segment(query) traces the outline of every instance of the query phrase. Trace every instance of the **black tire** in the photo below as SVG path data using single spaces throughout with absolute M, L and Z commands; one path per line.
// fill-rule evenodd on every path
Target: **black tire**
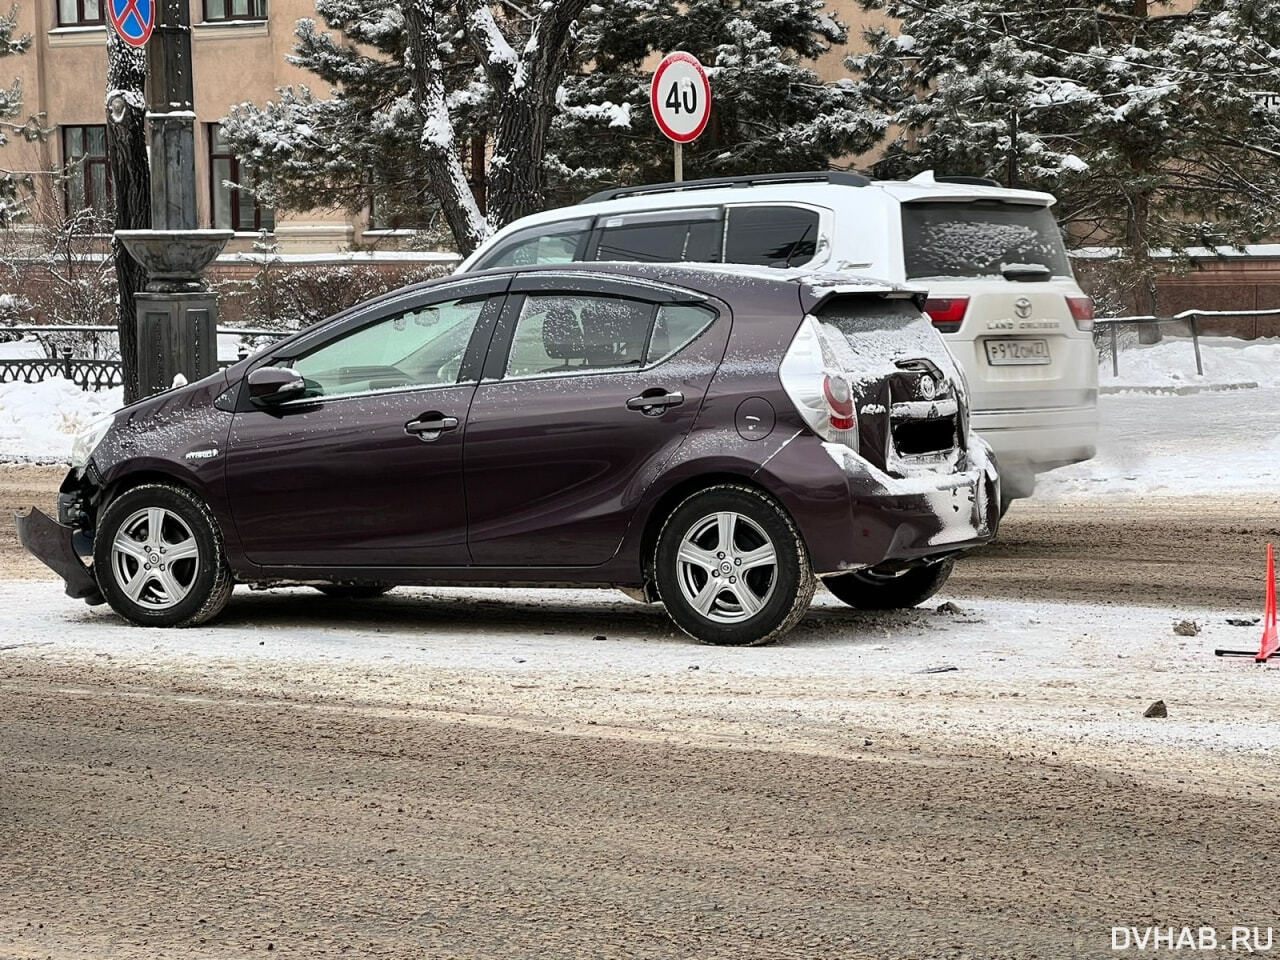
M 330 598 L 356 600 L 373 599 L 384 595 L 394 589 L 394 585 L 382 584 L 354 584 L 332 583 L 334 584 L 314 585 L 315 589 Z
M 192 492 L 174 485 L 151 483 L 127 490 L 100 512 L 95 533 L 93 570 L 103 596 L 114 611 L 137 625 L 157 627 L 187 627 L 204 623 L 220 613 L 230 597 L 235 583 L 226 561 L 221 532 L 208 506 Z M 119 535 L 129 536 L 139 513 L 153 509 L 163 511 L 159 541 L 151 541 L 150 520 L 142 521 L 148 533 L 146 542 L 138 540 L 135 545 L 145 554 L 147 542 L 163 543 L 176 529 L 180 535 L 188 534 L 194 545 L 195 556 L 174 559 L 159 548 L 149 556 L 161 559 L 162 568 L 185 593 L 172 603 L 159 580 L 144 580 L 137 600 L 130 597 L 120 579 L 132 571 L 140 571 L 146 556 L 127 557 L 113 549 Z M 168 542 L 167 548 L 184 548 L 185 540 Z
M 857 609 L 870 610 L 893 610 L 914 607 L 935 595 L 947 581 L 954 566 L 954 558 L 929 565 L 914 567 L 898 572 L 880 571 L 875 568 L 825 578 L 823 582 L 830 592 L 843 602 Z
M 775 641 L 791 630 L 808 611 L 816 585 L 805 544 L 790 517 L 780 505 L 758 489 L 738 484 L 722 484 L 694 493 L 678 505 L 666 519 L 658 536 L 653 561 L 653 578 L 670 617 L 684 632 L 705 643 L 719 645 L 763 645 Z M 773 547 L 773 566 L 763 565 L 737 573 L 731 565 L 722 575 L 718 562 L 714 570 L 691 566 L 679 558 L 686 537 L 721 514 L 732 514 L 737 518 L 728 529 L 736 544 L 725 558 L 731 563 L 764 548 L 763 538 Z M 701 613 L 686 596 L 684 589 L 697 590 L 697 596 L 710 595 L 710 610 Z M 750 614 L 739 590 L 749 590 L 760 608 Z M 718 552 L 713 548 L 704 552 L 710 558 Z M 721 622 L 730 617 L 739 617 L 735 622 Z

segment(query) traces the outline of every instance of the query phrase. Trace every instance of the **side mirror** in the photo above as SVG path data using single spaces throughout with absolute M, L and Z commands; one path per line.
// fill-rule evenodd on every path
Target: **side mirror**
M 297 371 L 289 368 L 267 366 L 255 369 L 248 375 L 248 388 L 251 401 L 260 406 L 272 406 L 301 396 L 305 390 L 305 381 Z

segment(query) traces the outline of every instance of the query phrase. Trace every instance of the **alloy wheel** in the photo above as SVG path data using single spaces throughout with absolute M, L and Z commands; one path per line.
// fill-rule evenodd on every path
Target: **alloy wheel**
M 725 511 L 707 515 L 692 525 L 681 540 L 677 556 L 679 586 L 686 601 L 702 616 L 713 622 L 724 624 L 740 623 L 753 617 L 768 603 L 777 582 L 777 553 L 774 544 L 759 524 L 741 513 Z
M 127 598 L 137 605 L 153 611 L 167 610 L 180 602 L 191 592 L 199 572 L 200 559 L 198 545 L 189 526 L 175 512 L 159 507 L 149 507 L 134 512 L 118 528 L 111 546 L 111 568 L 117 583 Z

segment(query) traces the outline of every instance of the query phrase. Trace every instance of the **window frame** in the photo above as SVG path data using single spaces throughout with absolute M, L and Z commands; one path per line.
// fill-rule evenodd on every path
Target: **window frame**
M 106 124 L 70 124 L 58 126 L 64 168 L 69 169 L 74 162 L 80 166 L 75 175 L 80 181 L 80 189 L 84 199 L 84 209 L 94 210 L 107 216 L 114 208 L 113 186 L 106 146 L 107 129 Z M 79 131 L 82 144 L 87 144 L 89 130 L 101 130 L 103 137 L 103 152 L 101 156 L 88 153 L 87 145 L 79 157 L 71 158 L 68 142 L 71 131 Z M 104 171 L 107 207 L 101 209 L 95 206 L 91 172 L 95 167 L 101 167 Z M 70 176 L 63 189 L 64 211 L 68 217 L 77 212 L 71 207 Z
M 202 0 L 201 8 L 202 22 L 207 23 L 264 22 L 268 21 L 269 15 L 268 0 L 247 0 L 250 9 L 256 12 L 241 16 L 235 15 L 229 12 L 233 0 L 222 0 L 224 9 L 224 15 L 220 17 L 210 17 L 210 0 Z
M 72 0 L 76 6 L 77 19 L 70 22 L 64 21 L 62 17 L 62 0 L 56 0 L 56 15 L 58 27 L 78 27 L 105 26 L 105 5 L 110 0 L 99 0 L 99 15 L 98 19 L 86 18 L 84 14 L 85 0 Z
M 207 153 L 209 184 L 209 221 L 211 228 L 219 229 L 216 222 L 217 196 L 222 185 L 215 172 L 215 165 L 217 160 L 229 160 L 230 176 L 226 179 L 239 183 L 241 179 L 241 163 L 233 151 L 218 151 L 216 133 L 222 124 L 215 122 L 205 123 L 207 142 Z M 262 224 L 263 206 L 255 196 L 253 200 L 253 227 L 247 230 L 240 222 L 241 206 L 238 199 L 243 187 L 227 188 L 230 200 L 231 223 L 223 229 L 229 229 L 236 233 L 260 233 L 263 229 Z M 267 231 L 274 233 L 275 225 L 275 211 L 271 210 L 271 225 Z

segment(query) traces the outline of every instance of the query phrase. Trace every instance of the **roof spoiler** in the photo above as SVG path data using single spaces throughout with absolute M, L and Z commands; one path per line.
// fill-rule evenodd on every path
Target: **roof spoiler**
M 872 183 L 869 179 L 856 173 L 837 171 L 812 171 L 713 178 L 627 187 L 604 190 L 590 196 L 582 203 L 595 203 L 624 197 L 731 187 L 745 187 L 794 183 L 827 183 L 835 185 L 854 187 L 864 187 Z

